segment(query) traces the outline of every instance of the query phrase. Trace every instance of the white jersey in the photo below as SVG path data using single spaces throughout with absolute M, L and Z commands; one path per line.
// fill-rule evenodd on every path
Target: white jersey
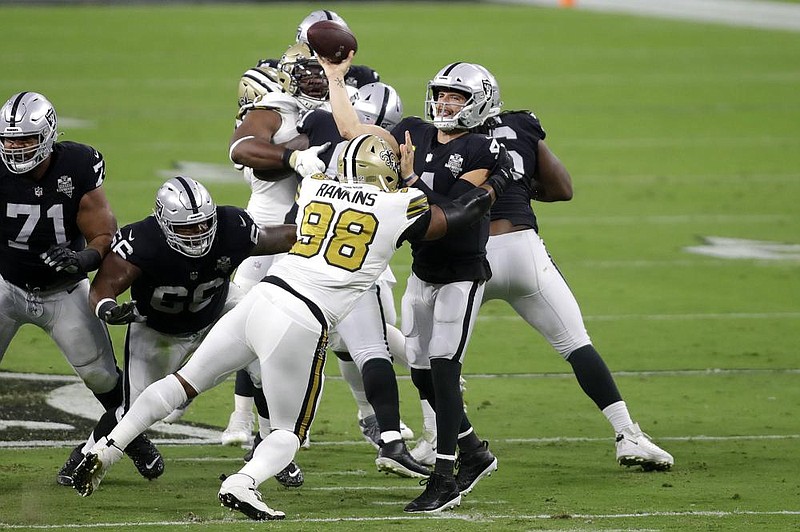
M 290 209 L 295 199 L 297 184 L 294 171 L 290 169 L 285 170 L 286 178 L 276 181 L 265 181 L 254 177 L 252 168 L 244 167 L 243 176 L 250 186 L 251 190 L 251 195 L 246 208 L 258 225 L 278 224 L 283 223 L 285 215 Z M 298 136 L 297 124 L 306 109 L 293 97 L 285 93 L 271 92 L 261 96 L 251 103 L 245 105 L 239 110 L 238 121 L 250 110 L 269 109 L 279 112 L 282 122 L 280 127 L 271 140 L 275 145 L 287 142 Z
M 303 180 L 298 199 L 297 229 L 298 240 L 285 258 L 273 265 L 268 274 L 281 278 L 303 295 L 315 302 L 325 315 L 329 325 L 334 326 L 352 307 L 360 296 L 369 288 L 384 271 L 399 245 L 401 235 L 429 209 L 427 197 L 418 189 L 402 189 L 394 193 L 383 192 L 371 185 L 348 185 L 328 179 L 321 175 Z

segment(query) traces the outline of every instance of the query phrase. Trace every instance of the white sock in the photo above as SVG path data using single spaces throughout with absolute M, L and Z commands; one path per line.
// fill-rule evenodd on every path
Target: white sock
M 626 403 L 623 401 L 618 401 L 606 407 L 602 412 L 606 417 L 614 429 L 615 433 L 619 433 L 623 430 L 631 426 L 633 422 L 630 416 Z
M 108 436 L 118 448 L 125 449 L 132 440 L 156 422 L 164 418 L 187 399 L 183 386 L 173 374 L 168 376 L 148 386 L 134 402 L 128 411 Z
M 270 434 L 271 430 L 271 424 L 269 419 L 259 416 L 258 417 L 259 426 L 258 427 L 259 433 L 263 440 L 266 436 Z
M 423 431 L 434 436 L 434 441 L 437 433 L 436 424 L 436 413 L 427 400 L 420 400 L 423 419 Z
M 270 433 L 255 450 L 253 457 L 238 473 L 253 477 L 256 487 L 282 470 L 291 462 L 300 446 L 299 440 L 295 434 L 286 430 L 277 429 Z
M 234 394 L 234 410 L 238 412 L 252 413 L 254 405 L 254 401 L 253 397 L 242 396 Z
M 358 408 L 359 414 L 359 419 L 363 419 L 374 414 L 374 410 L 367 400 L 361 373 L 354 361 L 343 361 L 337 358 L 338 363 L 342 376 L 349 386 Z
M 399 431 L 388 431 L 380 433 L 380 439 L 385 443 L 396 441 L 401 439 L 401 435 Z
M 405 351 L 405 337 L 399 329 L 392 325 L 386 324 L 386 333 L 389 352 L 393 358 L 393 362 L 400 365 L 405 368 L 409 367 L 407 357 Z

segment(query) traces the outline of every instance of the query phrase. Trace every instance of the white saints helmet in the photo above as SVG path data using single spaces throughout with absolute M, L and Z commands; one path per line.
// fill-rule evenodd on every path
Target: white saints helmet
M 331 20 L 339 23 L 346 27 L 348 27 L 346 22 L 335 12 L 328 10 L 317 10 L 312 12 L 302 20 L 297 29 L 296 38 L 296 42 L 303 42 L 307 43 L 307 32 L 310 26 L 320 21 Z
M 50 101 L 41 94 L 34 92 L 21 92 L 12 96 L 0 109 L 0 151 L 4 163 L 10 172 L 17 174 L 22 174 L 32 170 L 48 157 L 52 153 L 54 144 L 58 135 L 57 130 L 57 118 L 55 110 Z M 16 147 L 6 146 L 6 141 L 10 139 L 27 138 L 35 137 L 36 143 L 23 147 Z
M 360 87 L 353 99 L 353 105 L 362 123 L 377 125 L 391 131 L 402 119 L 403 115 L 403 105 L 398 93 L 393 87 L 381 82 L 375 82 Z
M 338 177 L 340 182 L 350 184 L 367 184 L 375 186 L 386 192 L 393 192 L 397 190 L 400 182 L 399 173 L 400 167 L 398 158 L 386 142 L 378 136 L 365 134 L 353 138 L 346 144 L 341 153 L 338 162 Z
M 278 76 L 278 82 L 284 91 L 294 97 L 306 108 L 310 110 L 320 106 L 328 100 L 328 82 L 323 70 L 311 48 L 305 43 L 299 42 L 290 46 L 281 58 L 277 66 Z
M 470 63 L 459 62 L 450 64 L 441 69 L 428 84 L 426 98 L 425 117 L 439 129 L 446 131 L 457 129 L 468 129 L 481 125 L 488 117 L 498 115 L 502 105 L 496 80 L 484 67 Z M 438 116 L 436 101 L 440 92 L 444 90 L 462 93 L 467 99 L 459 112 L 451 116 Z
M 193 179 L 181 176 L 177 176 L 166 181 L 157 192 L 154 215 L 170 247 L 187 257 L 202 257 L 208 253 L 213 243 L 217 227 L 217 212 L 216 205 L 205 187 Z

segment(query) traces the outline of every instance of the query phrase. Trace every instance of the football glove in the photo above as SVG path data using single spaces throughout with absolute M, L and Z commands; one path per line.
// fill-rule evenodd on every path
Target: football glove
M 109 298 L 104 300 L 99 303 L 96 312 L 98 317 L 110 325 L 122 325 L 134 322 L 142 322 L 146 321 L 146 317 L 141 316 L 138 312 L 136 306 L 136 302 L 133 300 L 125 302 L 121 305 L 118 304 L 113 300 Z
M 487 180 L 487 184 L 491 186 L 495 192 L 495 196 L 500 196 L 515 178 L 513 170 L 513 160 L 504 145 L 500 145 L 500 150 L 497 157 L 496 162 L 491 174 Z
M 65 271 L 70 274 L 81 273 L 87 273 L 95 270 L 99 267 L 101 260 L 100 254 L 95 248 L 88 247 L 81 251 L 76 251 L 64 246 L 54 245 L 49 248 L 47 252 L 41 254 L 40 256 L 48 266 L 52 267 L 57 271 Z
M 320 173 L 324 173 L 327 165 L 319 158 L 319 154 L 327 150 L 331 144 L 329 141 L 324 144 L 310 147 L 304 150 L 296 150 L 291 153 L 288 160 L 289 166 L 304 178 L 308 177 L 314 174 Z

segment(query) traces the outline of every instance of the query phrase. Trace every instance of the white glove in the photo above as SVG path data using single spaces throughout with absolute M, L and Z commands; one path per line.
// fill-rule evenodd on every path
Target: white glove
M 329 141 L 324 144 L 310 147 L 304 150 L 299 150 L 292 152 L 289 158 L 289 165 L 299 174 L 304 178 L 319 173 L 324 173 L 327 165 L 319 158 L 319 154 L 327 150 L 331 144 Z

